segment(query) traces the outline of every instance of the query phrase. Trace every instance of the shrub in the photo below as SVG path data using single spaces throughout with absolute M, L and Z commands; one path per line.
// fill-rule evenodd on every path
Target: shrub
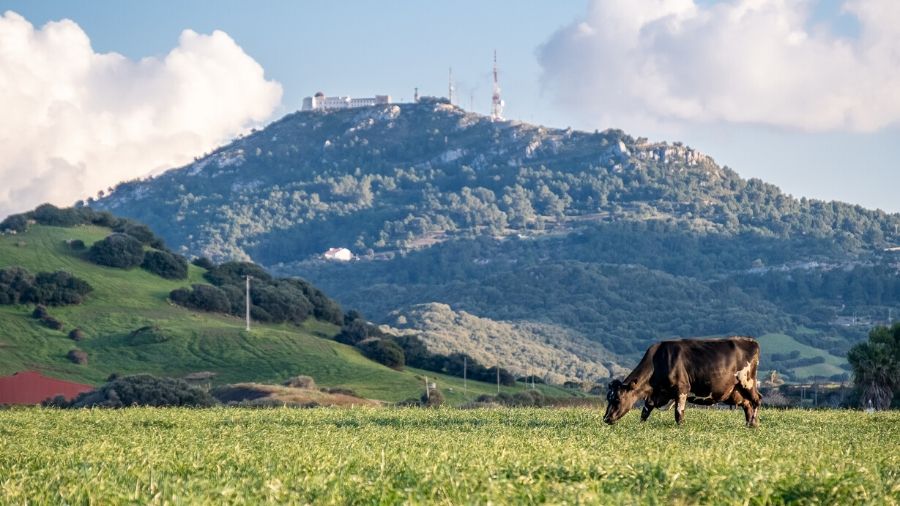
M 405 359 L 403 351 L 395 342 L 385 339 L 371 339 L 361 342 L 356 346 L 367 358 L 387 366 L 394 369 L 402 369 L 405 363 Z
M 18 304 L 28 302 L 24 298 L 25 294 L 32 288 L 35 281 L 34 276 L 25 269 L 20 267 L 9 267 L 4 269 L 0 269 L 0 304 Z
M 190 290 L 182 288 L 171 291 L 169 297 L 172 302 L 190 308 L 204 311 L 226 313 L 231 309 L 231 304 L 228 298 L 224 292 L 218 288 L 213 286 L 200 284 L 194 284 Z
M 228 262 L 214 267 L 204 274 L 204 277 L 214 285 L 219 286 L 229 284 L 244 284 L 246 276 L 250 276 L 257 282 L 269 283 L 273 278 L 261 267 L 255 264 L 247 262 Z
M 126 340 L 127 344 L 136 346 L 141 345 L 162 343 L 168 341 L 169 337 L 164 333 L 160 327 L 156 326 L 144 326 L 132 332 L 127 336 Z
M 34 209 L 30 214 L 33 219 L 39 224 L 51 226 L 70 227 L 84 223 L 84 216 L 78 209 L 72 208 L 59 208 L 51 204 L 42 204 Z
M 86 249 L 86 246 L 83 240 L 79 239 L 75 239 L 66 242 L 69 248 L 75 251 L 82 251 Z
M 309 376 L 300 375 L 286 380 L 282 385 L 295 388 L 310 389 L 315 389 L 316 385 L 314 379 Z
M 81 341 L 86 337 L 84 332 L 80 329 L 76 328 L 69 332 L 68 337 L 74 341 L 79 342 L 77 341 Z
M 80 365 L 87 365 L 88 361 L 88 354 L 82 350 L 72 349 L 67 353 L 67 358 L 74 363 Z
M 48 315 L 40 319 L 42 324 L 51 329 L 56 330 L 63 330 L 64 324 L 59 320 L 54 317 Z
M 133 406 L 179 406 L 208 407 L 213 405 L 217 402 L 206 392 L 191 386 L 182 380 L 169 378 L 161 378 L 148 375 L 136 375 L 115 378 L 92 392 L 82 393 L 66 406 L 72 408 L 95 407 L 104 407 L 117 408 Z
M 119 233 L 115 233 L 108 236 L 104 239 L 95 243 L 91 247 L 88 253 L 88 258 L 96 264 L 119 268 L 128 269 L 139 265 L 143 262 L 144 256 L 143 246 L 140 241 L 128 235 Z
M 42 319 L 49 316 L 49 313 L 46 307 L 42 305 L 37 305 L 32 313 L 32 317 L 36 319 Z
M 426 407 L 438 407 L 444 404 L 445 400 L 443 394 L 437 388 L 433 388 L 428 390 L 427 395 L 424 393 L 420 399 L 421 406 Z
M 59 271 L 52 273 L 39 273 L 36 277 L 31 275 L 28 271 L 20 267 L 11 267 L 0 270 L 0 304 L 33 303 L 43 305 L 57 305 L 76 304 L 82 302 L 85 296 L 92 291 L 92 287 L 86 282 L 64 271 Z
M 24 294 L 23 301 L 57 306 L 81 303 L 84 299 L 93 289 L 86 281 L 80 279 L 65 271 L 59 271 L 51 273 L 40 273 L 36 276 L 33 286 Z
M 113 230 L 119 233 L 127 235 L 139 241 L 140 243 L 157 249 L 164 250 L 165 246 L 162 240 L 155 235 L 150 228 L 143 224 L 132 222 L 125 220 L 121 220 L 118 224 L 113 227 Z
M 25 215 L 19 214 L 11 215 L 4 219 L 0 224 L 0 232 L 5 231 L 12 231 L 18 233 L 22 233 L 27 231 L 28 219 Z
M 175 254 L 165 251 L 150 251 L 145 254 L 141 267 L 148 271 L 166 279 L 186 279 L 188 272 L 188 264 L 185 258 Z
M 365 321 L 356 319 L 344 326 L 334 339 L 339 342 L 350 345 L 356 345 L 369 337 L 369 325 Z
M 199 257 L 194 259 L 191 263 L 196 266 L 204 269 L 209 270 L 215 267 L 215 265 L 209 258 L 205 257 Z

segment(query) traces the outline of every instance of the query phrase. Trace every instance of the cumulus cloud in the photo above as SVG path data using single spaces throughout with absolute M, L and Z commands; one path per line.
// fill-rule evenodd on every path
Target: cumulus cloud
M 72 20 L 53 21 L 38 29 L 13 11 L 0 16 L 0 217 L 47 201 L 66 206 L 113 184 L 184 163 L 269 117 L 282 98 L 281 84 L 265 78 L 263 68 L 240 48 L 227 34 L 218 30 L 207 36 L 186 29 L 179 38 L 178 45 L 162 58 L 150 57 L 135 61 L 115 53 L 95 53 L 85 32 Z
M 859 27 L 858 37 L 839 36 L 813 18 L 816 0 L 727 0 L 706 5 L 690 0 L 592 0 L 585 17 L 559 30 L 538 51 L 544 85 L 562 105 L 586 114 L 592 121 L 612 126 L 656 125 L 683 122 L 762 124 L 812 131 L 841 130 L 869 132 L 897 123 L 900 117 L 900 1 L 894 0 L 844 0 L 844 14 L 855 17 Z

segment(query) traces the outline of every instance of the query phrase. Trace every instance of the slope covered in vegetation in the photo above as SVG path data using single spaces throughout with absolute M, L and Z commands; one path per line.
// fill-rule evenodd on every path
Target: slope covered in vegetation
M 322 386 L 347 388 L 365 397 L 396 401 L 419 396 L 423 390 L 422 372 L 408 369 L 399 372 L 364 358 L 356 349 L 331 340 L 340 327 L 312 316 L 301 323 L 258 323 L 247 333 L 242 319 L 230 315 L 186 309 L 168 301 L 171 291 L 195 285 L 210 286 L 203 268 L 189 264 L 186 279 L 172 280 L 138 267 L 127 269 L 98 265 L 88 258 L 89 247 L 110 235 L 112 229 L 98 225 L 54 226 L 34 224 L 19 233 L 0 235 L 0 270 L 17 266 L 32 272 L 63 271 L 89 284 L 93 289 L 77 304 L 49 306 L 44 310 L 61 325 L 53 329 L 34 317 L 35 305 L 30 303 L 0 305 L 0 376 L 24 370 L 38 370 L 50 376 L 98 385 L 112 374 L 150 373 L 155 375 L 180 377 L 197 372 L 213 372 L 212 384 L 248 381 L 276 383 L 299 374 L 311 375 Z M 462 402 L 462 380 L 442 376 L 437 382 L 451 402 Z M 491 385 L 468 382 L 471 397 L 494 391 Z M 67 357 L 74 349 L 84 354 L 80 364 Z M 76 240 L 84 243 L 85 249 L 71 247 Z M 548 388 L 559 395 L 565 392 Z
M 650 342 L 663 338 L 710 335 L 786 333 L 802 344 L 818 348 L 846 365 L 845 352 L 893 308 L 900 311 L 900 281 L 897 254 L 886 250 L 900 243 L 900 216 L 842 203 L 795 198 L 757 179 L 743 180 L 735 171 L 682 144 L 652 143 L 617 130 L 591 133 L 547 128 L 512 121 L 494 122 L 437 100 L 324 113 L 294 113 L 189 165 L 148 180 L 125 183 L 92 204 L 158 226 L 169 243 L 188 253 L 222 259 L 252 259 L 279 273 L 299 275 L 316 283 L 344 304 L 382 322 L 419 304 L 438 302 L 482 318 L 512 322 L 549 323 L 634 360 Z M 795 380 L 830 372 L 835 379 L 845 373 L 800 365 L 795 359 L 765 362 Z M 320 262 L 319 254 L 338 245 L 352 249 L 360 261 L 344 264 Z

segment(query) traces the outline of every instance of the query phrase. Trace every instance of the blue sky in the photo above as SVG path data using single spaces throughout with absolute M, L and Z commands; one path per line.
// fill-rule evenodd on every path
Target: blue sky
M 747 177 L 760 177 L 797 196 L 842 200 L 896 212 L 900 210 L 895 188 L 900 188 L 900 129 L 891 111 L 872 110 L 865 97 L 845 97 L 832 103 L 827 92 L 795 112 L 786 111 L 792 102 L 804 102 L 806 94 L 790 89 L 781 94 L 742 85 L 754 77 L 715 85 L 725 68 L 691 60 L 713 45 L 694 10 L 713 18 L 742 0 L 691 2 L 687 0 L 645 0 L 671 9 L 671 17 L 639 25 L 631 35 L 637 42 L 621 49 L 599 35 L 593 42 L 582 35 L 615 25 L 609 13 L 633 8 L 623 0 L 421 2 L 396 0 L 377 2 L 130 2 L 0 1 L 0 12 L 11 10 L 25 18 L 38 32 L 46 22 L 70 18 L 86 34 L 95 53 L 117 52 L 136 63 L 147 56 L 161 61 L 177 46 L 183 29 L 206 35 L 221 29 L 238 47 L 222 51 L 244 51 L 248 70 L 253 59 L 265 72 L 254 84 L 258 100 L 276 99 L 263 115 L 270 120 L 297 109 L 303 97 L 318 90 L 341 95 L 391 94 L 395 100 L 411 98 L 416 85 L 422 94 L 446 95 L 448 67 L 453 67 L 459 105 L 486 113 L 489 105 L 491 53 L 497 49 L 507 117 L 546 125 L 591 130 L 619 126 L 631 134 L 656 140 L 685 141 Z M 852 45 L 870 31 L 841 0 L 811 0 L 801 27 L 822 44 L 760 64 L 777 79 L 787 73 L 794 85 L 828 89 L 830 80 L 806 81 L 784 69 L 800 66 L 842 44 Z M 633 96 L 616 103 L 616 98 L 635 86 L 624 69 L 646 49 L 653 62 L 673 60 L 692 69 L 666 83 L 673 89 L 690 85 L 699 90 L 660 95 L 665 107 L 645 103 Z M 180 162 L 190 149 L 207 148 L 216 135 L 232 135 L 263 113 L 249 106 L 204 132 L 197 144 L 185 141 L 171 160 Z M 118 166 L 125 162 L 88 151 L 83 165 L 73 161 L 73 179 L 92 164 Z M 854 60 L 845 68 L 858 69 L 862 81 L 872 72 L 871 89 L 883 89 L 890 79 Z M 761 57 L 744 49 L 769 34 L 747 29 L 745 45 L 735 45 L 735 58 Z M 735 113 L 732 106 L 719 107 L 732 87 L 739 90 L 733 99 L 760 115 Z M 38 196 L 24 190 L 10 195 L 7 210 Z M 144 146 L 132 141 L 136 160 L 140 150 L 167 145 L 156 131 L 157 140 Z M 680 52 L 653 45 L 666 36 Z M 758 99 L 782 105 L 772 111 L 751 102 Z M 853 84 L 836 81 L 834 94 L 844 93 Z M 833 106 L 838 112 L 818 118 L 814 112 Z M 636 11 L 620 13 L 627 20 L 650 14 Z M 877 67 L 895 70 L 897 60 L 886 60 Z M 808 75 L 827 75 L 827 71 L 811 65 Z M 280 98 L 272 93 L 272 83 L 282 86 Z M 674 18 L 681 28 L 664 28 Z M 116 180 L 140 175 L 127 172 Z M 155 170 L 168 159 L 159 158 Z M 641 38 L 653 31 L 653 39 Z

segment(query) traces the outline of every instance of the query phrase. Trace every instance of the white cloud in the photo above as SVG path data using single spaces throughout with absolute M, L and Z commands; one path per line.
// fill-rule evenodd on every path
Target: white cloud
M 211 149 L 253 125 L 268 119 L 282 98 L 281 84 L 265 80 L 263 68 L 240 48 L 225 32 L 217 31 L 207 36 L 185 29 L 176 47 L 162 58 L 144 58 L 136 62 L 116 53 L 95 53 L 85 32 L 71 20 L 52 22 L 37 30 L 19 14 L 7 11 L 0 19 L 0 217 L 48 201 L 65 206 L 118 182 L 189 162 L 193 157 Z
M 870 132 L 900 121 L 900 3 L 896 0 L 845 0 L 843 10 L 859 22 L 859 37 L 838 37 L 828 28 L 811 22 L 816 2 L 809 0 L 727 0 L 703 6 L 692 0 L 593 0 L 584 18 L 557 31 L 538 51 L 543 83 L 561 104 L 585 115 L 594 123 L 632 128 L 687 122 L 762 124 L 812 131 L 842 130 Z

